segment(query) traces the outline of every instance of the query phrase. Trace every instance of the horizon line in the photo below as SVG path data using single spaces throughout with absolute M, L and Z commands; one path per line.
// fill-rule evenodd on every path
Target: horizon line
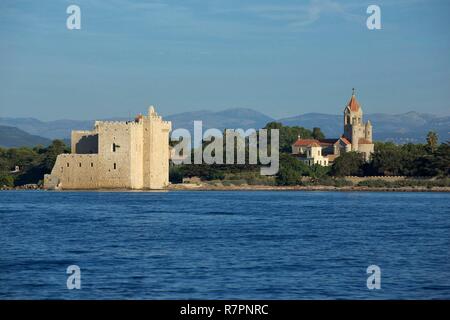
M 274 117 L 255 109 L 246 107 L 234 107 L 217 110 L 209 110 L 201 109 L 181 112 L 169 114 L 165 114 L 159 113 L 162 117 L 171 117 L 183 114 L 195 113 L 196 112 L 214 113 L 218 113 L 230 110 L 250 110 L 258 113 L 272 119 L 276 121 L 302 116 L 310 114 L 316 114 L 332 116 L 341 116 L 341 114 L 335 113 L 309 112 L 302 113 L 294 115 L 285 116 L 281 117 Z M 104 117 L 87 119 L 73 118 L 65 118 L 43 119 L 33 116 L 6 116 L 0 115 L 0 119 L 30 119 L 37 120 L 41 122 L 66 121 L 93 121 L 97 120 L 120 119 L 131 119 L 130 116 L 124 116 Z M 363 113 L 366 115 L 375 115 L 379 114 L 384 115 L 389 115 L 393 116 L 398 115 L 404 115 L 410 113 L 415 113 L 421 115 L 430 115 L 440 117 L 446 117 L 450 116 L 450 114 L 439 113 L 425 112 L 420 112 L 415 110 L 412 110 L 399 113 L 376 112 L 370 113 Z

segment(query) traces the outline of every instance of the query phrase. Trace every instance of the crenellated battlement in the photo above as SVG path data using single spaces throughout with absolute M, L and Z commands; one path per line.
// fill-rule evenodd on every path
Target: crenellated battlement
M 96 121 L 95 125 L 97 129 L 101 129 L 105 130 L 112 129 L 121 129 L 136 128 L 142 126 L 142 122 L 130 121 Z
M 80 130 L 72 131 L 71 149 L 73 153 L 59 155 L 56 161 L 51 174 L 46 176 L 44 184 L 48 187 L 67 189 L 125 188 L 138 189 L 160 189 L 168 186 L 169 158 L 169 133 L 171 129 L 171 122 L 163 120 L 151 106 L 148 115 L 139 115 L 131 121 L 95 121 L 93 130 Z
M 88 135 L 97 134 L 96 130 L 72 130 L 72 133 Z

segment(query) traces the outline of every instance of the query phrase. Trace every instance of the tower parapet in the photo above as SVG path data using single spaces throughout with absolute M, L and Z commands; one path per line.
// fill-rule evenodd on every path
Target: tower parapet
M 141 189 L 162 189 L 168 185 L 169 145 L 169 133 L 171 129 L 171 122 L 162 120 L 162 117 L 157 115 L 154 107 L 150 107 L 148 116 L 139 116 L 132 121 L 95 121 L 94 130 L 90 131 L 72 131 L 72 153 L 68 155 L 59 155 L 51 174 L 45 176 L 48 188 L 75 189 L 118 188 Z

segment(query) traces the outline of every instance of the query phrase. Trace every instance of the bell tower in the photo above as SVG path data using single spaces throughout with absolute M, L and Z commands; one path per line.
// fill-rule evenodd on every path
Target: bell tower
M 350 141 L 352 145 L 352 151 L 358 151 L 358 143 L 360 138 L 365 138 L 366 133 L 366 129 L 363 120 L 363 114 L 362 109 L 357 101 L 355 93 L 355 89 L 353 87 L 352 91 L 352 95 L 350 100 L 346 106 L 344 110 L 344 137 Z

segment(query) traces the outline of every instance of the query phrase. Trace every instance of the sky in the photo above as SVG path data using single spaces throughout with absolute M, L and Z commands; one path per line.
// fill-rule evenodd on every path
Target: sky
M 0 117 L 32 117 L 44 120 L 67 119 L 98 119 L 110 117 L 131 117 L 147 110 L 148 105 L 155 105 L 158 112 L 164 115 L 201 110 L 219 111 L 229 108 L 251 108 L 277 118 L 312 112 L 340 114 L 351 95 L 353 86 L 365 113 L 401 113 L 410 111 L 450 115 L 450 0 L 351 0 L 347 1 L 327 0 L 260 0 L 256 1 L 240 0 L 108 0 L 48 1 L 0 0 Z M 81 30 L 70 30 L 66 28 L 67 8 L 72 3 L 81 8 Z M 381 8 L 381 30 L 369 30 L 366 25 L 367 8 L 372 3 Z

